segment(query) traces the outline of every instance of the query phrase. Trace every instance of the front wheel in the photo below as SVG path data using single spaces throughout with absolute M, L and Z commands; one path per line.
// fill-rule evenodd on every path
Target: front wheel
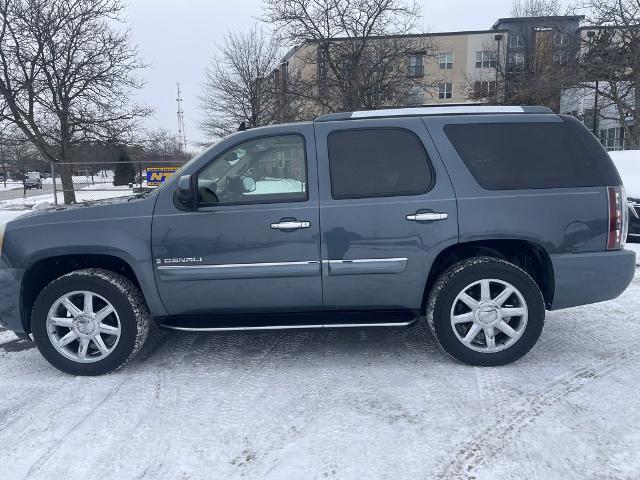
M 32 315 L 32 331 L 35 343 L 46 360 L 61 371 L 75 375 L 102 375 L 118 369 L 135 356 L 146 341 L 150 323 L 149 313 L 140 291 L 129 279 L 110 271 L 99 269 L 88 269 L 72 272 L 55 280 L 42 291 L 35 303 Z
M 535 345 L 543 329 L 545 313 L 544 300 L 536 283 L 525 271 L 507 261 L 490 257 L 475 257 L 460 262 L 452 266 L 438 278 L 429 296 L 427 318 L 431 331 L 445 351 L 458 360 L 474 366 L 496 366 L 510 363 L 522 357 Z

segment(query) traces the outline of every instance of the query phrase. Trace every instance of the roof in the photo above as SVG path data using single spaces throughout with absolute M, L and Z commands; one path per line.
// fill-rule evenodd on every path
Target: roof
M 567 21 L 580 21 L 585 19 L 585 15 L 563 15 L 559 16 L 543 16 L 521 17 L 512 17 L 500 18 L 493 24 L 492 29 L 497 29 L 497 26 L 502 23 L 513 22 L 537 22 L 560 21 L 564 20 Z
M 466 105 L 459 105 L 455 106 L 430 106 L 398 108 L 364 111 L 345 112 L 322 115 L 316 118 L 314 122 L 320 122 L 366 118 L 394 117 L 413 116 L 452 115 L 487 114 L 498 114 L 531 113 L 543 114 L 554 113 L 548 107 L 540 106 L 488 106 Z

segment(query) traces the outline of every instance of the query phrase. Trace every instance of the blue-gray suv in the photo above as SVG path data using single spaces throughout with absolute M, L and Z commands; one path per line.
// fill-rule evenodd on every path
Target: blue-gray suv
M 515 361 L 531 349 L 541 335 L 546 311 L 613 299 L 624 291 L 635 273 L 635 253 L 624 250 L 628 222 L 625 193 L 617 170 L 594 136 L 578 121 L 540 107 L 466 107 L 432 107 L 329 114 L 308 122 L 278 125 L 238 132 L 198 155 L 155 191 L 125 198 L 31 213 L 0 227 L 0 323 L 20 336 L 33 338 L 44 357 L 56 368 L 75 375 L 97 375 L 116 370 L 136 354 L 155 325 L 186 331 L 254 330 L 284 328 L 388 327 L 409 325 L 424 317 L 442 348 L 455 358 L 472 365 L 494 366 Z

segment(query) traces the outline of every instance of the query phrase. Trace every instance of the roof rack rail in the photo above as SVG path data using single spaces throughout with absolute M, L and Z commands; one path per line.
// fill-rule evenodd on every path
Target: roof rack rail
M 413 116 L 452 115 L 487 114 L 497 114 L 520 113 L 543 114 L 554 113 L 550 108 L 542 106 L 489 106 L 467 105 L 445 106 L 437 105 L 439 106 L 426 106 L 382 109 L 378 110 L 346 112 L 335 113 L 322 115 L 316 118 L 314 122 L 320 122 L 366 118 Z

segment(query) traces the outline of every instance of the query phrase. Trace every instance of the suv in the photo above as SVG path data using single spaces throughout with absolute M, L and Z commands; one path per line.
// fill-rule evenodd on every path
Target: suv
M 25 189 L 42 189 L 42 181 L 41 176 L 39 172 L 28 172 L 24 180 L 24 185 Z
M 635 273 L 635 253 L 624 250 L 627 222 L 624 191 L 617 170 L 595 137 L 577 120 L 537 107 L 424 107 L 334 114 L 318 117 L 316 121 L 272 126 L 237 132 L 197 156 L 156 190 L 130 197 L 33 213 L 6 223 L 0 259 L 0 322 L 22 337 L 30 333 L 44 357 L 54 366 L 73 375 L 97 375 L 117 369 L 137 353 L 154 325 L 185 331 L 251 330 L 289 328 L 406 326 L 425 316 L 436 339 L 450 356 L 472 365 L 493 366 L 513 362 L 532 348 L 542 332 L 545 311 L 604 301 L 622 294 Z

